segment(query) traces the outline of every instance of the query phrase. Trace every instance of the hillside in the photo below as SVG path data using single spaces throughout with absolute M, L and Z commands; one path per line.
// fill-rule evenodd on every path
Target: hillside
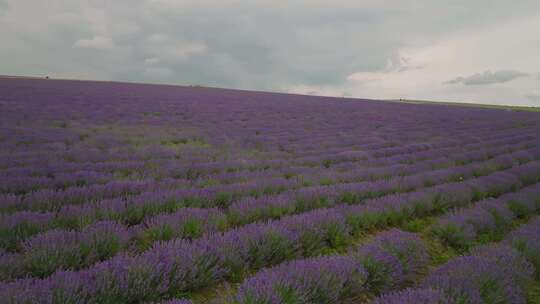
M 540 113 L 477 106 L 335 98 L 201 87 L 0 77 L 0 298 L 10 303 L 316 303 L 416 303 L 424 298 L 426 303 L 522 303 L 539 301 L 540 245 Z

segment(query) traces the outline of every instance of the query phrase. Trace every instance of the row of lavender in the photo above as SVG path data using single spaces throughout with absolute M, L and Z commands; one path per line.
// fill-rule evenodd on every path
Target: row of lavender
M 345 255 L 319 257 L 289 262 L 259 272 L 245 281 L 239 288 L 233 303 L 339 303 L 348 298 L 384 294 L 372 301 L 377 304 L 398 303 L 424 303 L 428 304 L 447 303 L 526 303 L 525 290 L 540 270 L 540 219 L 536 219 L 509 234 L 502 243 L 474 248 L 469 255 L 455 258 L 437 268 L 422 280 L 432 262 L 424 241 L 414 234 L 395 230 L 382 233 Z M 64 280 L 54 282 L 42 281 L 29 292 L 30 282 L 2 288 L 7 303 L 24 303 L 35 301 L 42 303 L 85 303 L 122 301 L 126 298 L 118 298 L 107 282 L 99 282 L 92 288 L 108 288 L 112 293 L 101 294 L 105 290 L 95 289 L 99 294 L 88 294 L 88 281 L 82 286 L 80 281 L 67 281 L 76 278 L 64 273 Z M 124 279 L 123 283 L 115 280 L 114 284 L 124 283 L 123 288 L 130 289 L 147 286 L 138 281 Z M 391 292 L 419 282 L 418 288 L 411 288 L 398 292 Z M 173 300 L 161 303 L 190 303 L 183 300 Z M 102 281 L 118 277 L 110 276 L 101 277 Z M 132 297 L 140 293 L 134 290 L 130 293 Z M 136 269 L 132 269 L 130 275 L 135 275 Z
M 306 188 L 276 196 L 264 196 L 257 199 L 243 199 L 231 205 L 224 215 L 215 210 L 211 212 L 184 210 L 180 209 L 175 215 L 159 217 L 167 222 L 193 217 L 194 221 L 206 221 L 209 216 L 221 222 L 226 215 L 229 225 L 243 224 L 262 219 L 279 217 L 286 214 L 298 213 L 315 208 L 325 207 L 344 202 L 356 203 L 366 198 L 384 195 L 389 193 L 410 191 L 426 185 L 430 185 L 487 174 L 497 169 L 507 169 L 516 162 L 529 161 L 538 157 L 538 149 L 531 149 L 529 153 L 519 152 L 495 158 L 483 164 L 474 164 L 443 170 L 439 170 L 386 181 L 355 184 L 340 184 L 330 187 Z M 140 223 L 144 217 L 148 217 L 161 211 L 175 211 L 179 206 L 208 205 L 212 203 L 202 203 L 201 198 L 206 197 L 212 201 L 215 197 L 208 195 L 202 195 L 201 191 L 192 192 L 186 191 L 174 191 L 155 194 L 148 193 L 125 204 L 119 201 L 107 201 L 103 204 L 74 207 L 65 206 L 56 213 L 44 213 L 22 212 L 2 217 L 0 236 L 2 247 L 11 250 L 15 249 L 19 242 L 32 235 L 55 227 L 80 228 L 100 220 L 120 220 L 126 223 L 135 224 Z M 206 227 L 212 228 L 223 227 L 223 223 L 219 225 L 203 225 L 194 232 L 200 234 L 211 229 L 200 230 Z M 412 168 L 408 173 L 413 173 L 427 168 L 420 166 Z M 146 223 L 156 221 L 148 218 Z M 183 236 L 181 231 L 175 236 Z M 185 237 L 197 236 L 186 234 Z
M 343 103 L 338 99 L 294 96 L 172 87 L 153 88 L 146 86 L 111 84 L 89 84 L 53 82 L 45 83 L 23 80 L 2 80 L 0 84 L 3 92 L 2 103 L 3 107 L 2 128 L 7 130 L 4 142 L 6 154 L 21 155 L 27 152 L 34 152 L 39 156 L 51 156 L 64 150 L 80 151 L 87 147 L 96 155 L 116 158 L 113 154 L 99 152 L 117 149 L 125 142 L 113 140 L 107 131 L 96 135 L 86 129 L 114 126 L 138 126 L 145 124 L 157 130 L 170 130 L 172 126 L 181 126 L 185 129 L 199 129 L 206 140 L 213 145 L 218 145 L 230 139 L 240 146 L 253 146 L 262 144 L 269 152 L 283 155 L 267 147 L 281 145 L 301 156 L 320 145 L 335 146 L 340 143 L 378 142 L 393 141 L 403 144 L 431 140 L 439 135 L 449 138 L 460 136 L 456 130 L 462 131 L 484 129 L 497 133 L 512 128 L 520 129 L 535 125 L 534 117 L 527 113 L 507 113 L 487 110 L 368 102 Z M 397 117 L 391 113 L 409 113 Z M 305 108 L 310 108 L 310 115 L 305 115 Z M 179 131 L 170 135 L 183 135 Z
M 414 234 L 396 230 L 392 230 L 379 234 L 373 239 L 344 255 L 328 256 L 294 261 L 261 271 L 246 280 L 239 288 L 232 302 L 245 304 L 316 303 L 342 303 L 345 299 L 373 295 L 382 295 L 372 301 L 373 304 L 413 304 L 469 303 L 473 304 L 492 303 L 527 303 L 526 289 L 540 272 L 540 264 L 538 258 L 540 251 L 540 220 L 538 218 L 509 234 L 502 243 L 479 246 L 471 250 L 470 254 L 454 258 L 429 273 L 429 267 L 433 264 L 427 246 L 421 238 Z M 419 285 L 417 287 L 395 292 L 410 285 Z
M 505 237 L 502 243 L 495 245 L 486 245 L 473 248 L 470 255 L 458 257 L 439 267 L 428 276 L 418 288 L 411 288 L 403 291 L 386 294 L 374 300 L 372 304 L 401 304 L 424 303 L 428 304 L 445 303 L 527 303 L 526 289 L 534 278 L 538 279 L 540 272 L 540 219 L 536 218 L 531 223 L 525 224 Z
M 134 194 L 154 188 L 181 187 L 182 184 L 173 183 L 147 184 L 138 182 L 122 183 L 117 182 L 102 186 L 95 186 L 91 188 L 74 188 L 69 191 L 56 192 L 52 191 L 41 191 L 33 193 L 23 199 L 16 197 L 3 197 L 2 210 L 32 209 L 43 210 L 56 210 L 64 205 L 81 204 L 85 202 L 118 196 Z M 535 158 L 538 151 L 533 143 L 527 142 L 521 145 L 514 146 L 510 145 L 500 147 L 494 151 L 489 151 L 473 154 L 468 153 L 452 157 L 448 160 L 442 159 L 443 164 L 437 163 L 437 159 L 432 159 L 433 163 L 428 160 L 419 163 L 415 166 L 394 166 L 371 170 L 366 170 L 360 173 L 348 173 L 344 176 L 340 174 L 334 175 L 332 179 L 326 179 L 326 183 L 341 183 L 351 180 L 355 181 L 369 179 L 371 180 L 394 175 L 408 175 L 419 171 L 443 167 L 457 162 L 462 163 L 488 159 L 509 152 L 516 151 L 521 148 L 534 147 L 528 151 L 517 152 L 512 155 L 519 161 L 525 161 Z M 220 193 L 235 192 L 246 192 L 252 195 L 259 192 L 268 192 L 270 188 L 277 192 L 281 188 L 295 187 L 295 181 L 281 179 L 274 182 L 264 183 L 258 181 L 254 184 L 232 185 L 225 187 L 208 187 L 203 191 Z
M 522 140 L 527 140 L 535 139 L 535 135 L 513 134 L 507 139 L 498 138 L 493 141 L 479 144 L 468 144 L 464 142 L 459 142 L 456 148 L 448 148 L 448 142 L 438 149 L 438 145 L 430 144 L 426 150 L 425 145 L 415 149 L 402 148 L 396 156 L 382 158 L 383 162 L 374 159 L 367 162 L 358 162 L 363 152 L 353 152 L 352 155 L 328 158 L 320 161 L 323 166 L 315 171 L 309 167 L 295 167 L 287 162 L 277 162 L 264 164 L 261 168 L 286 168 L 285 174 L 290 175 L 308 174 L 307 181 L 327 172 L 326 166 L 333 164 L 332 172 L 345 170 L 350 171 L 372 165 L 378 165 L 411 162 L 422 158 L 427 153 L 428 157 L 451 155 L 461 151 L 472 151 L 481 147 L 518 144 Z M 3 170 L 3 176 L 4 183 L 0 188 L 0 192 L 23 193 L 45 188 L 62 189 L 68 186 L 88 186 L 110 182 L 114 178 L 118 178 L 117 172 L 121 172 L 125 175 L 135 174 L 140 177 L 156 175 L 145 171 L 145 165 L 141 164 L 134 171 L 116 166 L 112 166 L 104 172 L 97 171 L 92 167 L 85 167 L 73 172 L 66 172 L 66 170 L 73 170 L 63 164 L 48 164 L 46 169 L 50 171 L 46 174 L 54 177 L 40 176 L 33 176 L 35 169 L 22 171 L 23 175 L 13 170 Z M 210 181 L 214 182 L 231 183 L 239 178 L 238 182 L 244 181 L 248 178 L 270 178 L 284 175 L 283 169 L 277 170 L 256 171 L 247 175 L 241 169 L 246 165 L 241 163 L 229 164 L 224 163 L 200 164 L 178 167 L 177 163 L 170 164 L 161 164 L 167 168 L 152 169 L 153 173 L 157 171 L 162 175 L 163 171 L 171 173 L 159 178 L 173 177 L 178 178 L 195 178 L 204 180 L 197 183 L 201 184 Z M 221 168 L 226 168 L 224 173 L 219 173 Z M 51 169 L 63 171 L 51 173 Z M 203 177 L 207 176 L 207 181 Z
M 386 204 L 380 200 L 374 200 L 362 206 L 341 207 L 311 212 L 264 224 L 254 224 L 222 234 L 212 235 L 190 242 L 177 240 L 155 245 L 152 249 L 138 256 L 119 255 L 108 261 L 94 265 L 87 270 L 76 272 L 58 272 L 44 280 L 26 279 L 5 285 L 4 290 L 20 292 L 22 287 L 26 295 L 42 296 L 40 286 L 47 286 L 47 289 L 59 291 L 61 296 L 90 296 L 78 294 L 88 292 L 101 301 L 112 298 L 127 302 L 131 301 L 150 300 L 161 297 L 165 297 L 211 285 L 225 278 L 236 280 L 240 279 L 244 273 L 273 265 L 296 258 L 317 255 L 330 249 L 338 249 L 347 246 L 351 233 L 374 226 L 383 227 L 397 223 L 444 208 L 466 204 L 467 197 L 444 199 L 439 194 L 456 189 L 454 184 L 449 187 L 434 189 L 386 200 Z M 505 174 L 476 179 L 468 183 L 459 183 L 463 194 L 468 194 L 469 201 L 473 199 L 471 185 L 485 184 L 490 189 L 497 180 L 514 178 Z M 536 172 L 535 181 L 540 177 L 538 168 L 522 166 L 512 171 L 531 183 L 530 169 Z M 526 190 L 531 195 L 539 194 L 538 187 Z M 98 289 L 89 291 L 87 286 L 93 286 Z M 103 280 L 108 282 L 106 286 L 102 286 Z M 66 282 L 70 282 L 70 286 L 65 286 Z
M 433 236 L 438 238 L 446 244 L 459 250 L 466 250 L 480 242 L 493 241 L 497 241 L 501 238 L 501 234 L 505 231 L 517 220 L 521 220 L 526 219 L 537 212 L 539 202 L 538 198 L 540 194 L 533 193 L 540 190 L 539 188 L 534 186 L 514 193 L 508 193 L 495 198 L 489 198 L 479 202 L 472 207 L 453 210 L 449 213 L 439 218 L 430 232 Z
M 111 183 L 113 184 L 103 186 L 95 187 L 91 189 L 78 188 L 74 188 L 73 191 L 67 191 L 56 193 L 48 191 L 38 192 L 25 200 L 27 204 L 23 204 L 20 200 L 15 197 L 3 197 L 4 208 L 13 208 L 18 206 L 33 205 L 37 205 L 32 203 L 34 201 L 43 203 L 45 207 L 54 209 L 67 203 L 81 203 L 85 201 L 109 197 L 114 197 L 118 195 L 127 195 L 136 193 L 147 189 L 146 185 L 142 183 Z M 276 186 L 290 184 L 289 180 L 283 180 L 282 182 L 278 182 Z M 226 188 L 219 190 L 218 188 L 216 192 L 226 192 Z M 531 157 L 528 155 L 522 155 L 525 159 Z M 174 187 L 178 187 L 178 184 L 174 184 Z M 43 208 L 38 204 L 37 208 Z M 50 206 L 51 202 L 55 205 Z M 483 157 L 481 153 L 479 157 Z M 338 181 L 342 181 L 338 177 Z M 234 190 L 234 186 L 233 188 L 228 190 Z
M 35 276 L 47 276 L 59 269 L 77 269 L 89 266 L 95 262 L 109 258 L 135 242 L 141 248 L 149 248 L 154 241 L 178 238 L 198 238 L 204 233 L 219 231 L 235 223 L 235 219 L 240 218 L 234 212 L 225 214 L 215 209 L 207 209 L 187 208 L 168 215 L 162 215 L 149 218 L 142 225 L 131 228 L 125 227 L 114 222 L 99 222 L 84 229 L 80 232 L 55 230 L 43 233 L 27 241 L 22 244 L 22 254 L 3 254 L 1 265 L 7 265 L 1 273 L 3 278 L 19 277 L 29 273 Z M 330 197 L 343 197 L 343 193 L 347 193 L 349 198 L 352 192 L 357 196 L 361 196 L 363 191 L 369 194 L 376 193 L 385 194 L 393 192 L 388 190 L 388 186 L 392 189 L 402 188 L 401 182 L 396 185 L 383 183 L 382 187 L 369 184 L 365 187 L 358 187 L 351 192 L 351 187 L 346 188 L 347 192 L 343 192 L 338 196 L 331 191 L 318 191 L 316 198 L 308 196 L 291 198 L 287 201 L 278 201 L 280 207 L 295 213 L 295 204 L 303 207 L 296 209 L 299 213 L 316 208 L 329 207 L 337 204 L 344 200 L 329 200 Z M 472 199 L 477 200 L 487 196 L 498 195 L 500 191 L 507 191 L 521 187 L 522 181 L 526 184 L 536 181 L 537 176 L 534 172 L 539 164 L 532 163 L 529 169 L 526 164 L 508 171 L 516 173 L 520 170 L 526 172 L 520 179 L 513 178 L 511 174 L 501 180 L 508 184 L 500 189 L 492 190 L 475 185 L 474 180 L 470 183 L 473 190 Z M 18 244 L 19 239 L 24 237 L 44 226 L 48 223 L 40 218 L 34 221 L 23 221 L 4 230 L 4 240 L 9 248 Z M 266 211 L 270 215 L 276 216 L 276 211 L 268 212 L 272 207 L 276 208 L 275 199 L 258 206 L 262 212 Z M 473 174 L 465 175 L 463 170 L 459 170 L 461 175 L 472 178 Z M 419 185 L 426 182 L 419 178 Z M 354 204 L 359 201 L 347 201 Z M 280 216 L 288 213 L 281 212 Z M 447 181 L 441 178 L 441 182 Z M 418 187 L 409 187 L 413 189 Z
M 124 183 L 132 188 L 137 187 L 134 191 L 141 191 L 145 189 L 156 188 L 164 183 L 148 184 L 140 182 L 132 183 L 125 183 L 113 182 L 105 185 L 70 188 L 61 192 L 48 190 L 40 191 L 24 196 L 3 196 L 0 200 L 3 204 L 1 210 L 20 209 L 27 205 L 36 205 L 35 201 L 44 203 L 46 208 L 57 208 L 63 205 L 95 200 L 101 198 L 110 198 L 122 195 L 128 195 L 132 193 L 121 188 Z M 359 167 L 345 167 L 347 171 L 338 173 L 333 170 L 331 174 L 326 173 L 327 170 L 317 172 L 289 171 L 281 175 L 287 177 L 269 179 L 259 176 L 253 176 L 257 181 L 255 185 L 251 185 L 254 193 L 267 191 L 274 188 L 287 187 L 294 187 L 309 183 L 314 180 L 326 183 L 356 181 L 371 177 L 372 172 L 368 170 L 362 173 L 356 173 Z M 472 152 L 455 155 L 452 159 L 457 162 L 465 162 L 492 156 L 502 152 L 506 148 L 516 150 L 522 147 L 536 147 L 535 141 L 521 142 L 521 140 L 531 140 L 530 136 L 522 136 L 505 141 L 498 141 L 496 150 Z M 33 188 L 36 178 L 29 179 L 13 177 L 5 179 L 5 186 L 17 189 Z M 439 151 L 439 153 L 434 153 L 430 150 L 428 155 L 431 159 L 438 155 L 442 156 L 452 154 L 447 150 Z M 227 187 L 218 187 L 218 191 L 226 192 L 228 187 L 237 188 L 242 185 L 232 185 Z M 389 169 L 396 169 L 394 165 L 387 168 L 386 172 L 375 169 L 375 173 L 382 173 L 391 174 Z M 174 187 L 186 187 L 190 184 L 179 182 L 173 182 Z M 422 155 L 417 155 L 415 159 L 409 159 L 409 163 L 412 160 L 425 159 Z M 47 206 L 47 201 L 55 201 L 57 205 Z M 290 176 L 298 176 L 302 179 L 296 178 L 291 180 Z M 245 184 L 243 188 L 248 188 L 251 184 Z M 41 182 L 42 178 L 37 178 L 37 182 Z M 400 173 L 398 165 L 396 173 Z M 531 157 L 525 154 L 524 158 Z M 90 173 L 91 178 L 95 177 Z M 503 142 L 507 144 L 502 146 Z
M 403 142 L 403 133 L 407 131 L 410 138 L 414 133 L 414 129 L 419 130 L 425 136 L 418 136 L 417 142 L 421 142 L 421 138 L 428 138 L 431 145 L 434 141 L 424 127 L 418 126 L 414 128 L 398 128 L 399 132 L 386 132 L 382 141 L 378 132 L 374 137 L 365 132 L 362 138 L 356 138 L 350 134 L 345 137 L 341 136 L 337 137 L 333 134 L 338 130 L 342 136 L 344 130 L 326 128 L 319 134 L 327 134 L 322 136 L 312 136 L 302 140 L 308 144 L 296 148 L 304 150 L 312 145 L 318 148 L 314 152 L 309 150 L 292 156 L 306 159 L 316 156 L 320 158 L 328 157 L 332 158 L 337 153 L 345 151 L 349 148 L 362 151 L 387 147 L 386 151 L 379 151 L 374 156 L 386 156 L 405 152 L 412 149 L 418 150 L 418 144 L 409 144 L 411 147 L 399 147 Z M 51 163 L 63 162 L 67 163 L 74 162 L 83 162 L 87 158 L 89 162 L 105 162 L 113 159 L 138 161 L 150 158 L 160 159 L 164 154 L 154 149 L 149 151 L 148 155 L 142 155 L 138 157 L 137 151 L 104 153 L 91 146 L 85 146 L 85 149 L 74 147 L 66 151 L 61 151 L 57 154 L 46 154 L 47 158 L 43 160 L 43 153 L 39 153 L 38 150 L 30 150 L 13 154 L 6 154 L 1 163 L 5 166 L 21 165 L 26 166 L 30 165 L 39 166 L 40 164 Z M 468 126 L 445 126 L 446 130 L 445 138 L 436 140 L 443 142 L 448 139 L 447 145 L 458 145 L 457 139 L 464 137 L 469 137 L 469 139 L 489 137 L 496 130 L 499 136 L 503 137 L 508 133 L 519 131 L 526 132 L 528 128 L 534 131 L 534 125 L 523 126 L 514 130 L 498 127 L 494 128 L 493 123 L 488 123 L 483 127 L 472 128 Z M 119 142 L 111 143 L 109 148 L 119 149 Z M 264 140 L 270 140 L 277 137 L 271 134 Z M 325 142 L 324 137 L 334 140 L 330 142 Z M 282 158 L 283 154 L 277 154 L 278 161 Z M 54 161 L 51 157 L 59 157 L 58 161 Z M 179 143 L 188 139 L 178 139 Z M 326 149 L 321 149 L 321 145 L 326 145 Z M 50 140 L 61 140 L 61 138 L 53 138 Z M 431 128 L 439 128 L 440 126 L 435 125 Z M 101 143 L 90 143 L 96 145 Z
M 477 203 L 471 207 L 457 210 L 451 215 L 444 216 L 427 231 L 437 237 L 441 237 L 441 231 L 458 234 L 468 230 L 467 247 L 472 246 L 474 241 L 481 239 L 482 235 L 498 232 L 500 237 L 505 239 L 501 245 L 478 246 L 470 250 L 471 254 L 456 258 L 439 267 L 420 283 L 416 284 L 427 272 L 428 262 L 426 258 L 427 251 L 421 240 L 411 234 L 393 231 L 384 233 L 346 256 L 326 257 L 295 261 L 262 271 L 243 282 L 233 303 L 286 303 L 290 301 L 297 303 L 341 303 L 344 298 L 365 294 L 384 295 L 374 300 L 375 304 L 404 303 L 423 303 L 427 304 L 458 303 L 527 303 L 526 290 L 540 272 L 540 219 L 536 219 L 508 235 L 504 236 L 513 224 L 527 220 L 540 211 L 540 185 L 536 184 L 515 193 L 509 193 L 494 199 L 490 198 Z M 397 292 L 391 292 L 413 284 L 420 287 Z M 345 272 L 341 267 L 344 260 L 348 261 Z M 448 243 L 460 250 L 462 244 Z M 481 243 L 500 240 L 496 239 L 483 239 Z M 457 228 L 447 230 L 449 226 Z M 444 236 L 443 241 L 449 240 Z
M 484 132 L 467 130 L 461 134 L 456 134 L 455 138 L 445 138 L 420 144 L 411 144 L 401 147 L 396 143 L 389 142 L 385 143 L 361 145 L 356 144 L 352 146 L 342 147 L 338 146 L 332 147 L 331 151 L 322 155 L 305 153 L 301 153 L 301 161 L 295 158 L 296 154 L 288 155 L 280 155 L 274 159 L 252 160 L 248 161 L 228 160 L 208 162 L 198 162 L 184 168 L 198 168 L 204 170 L 200 173 L 218 173 L 231 170 L 236 171 L 252 171 L 258 169 L 262 169 L 266 166 L 281 167 L 285 165 L 292 166 L 305 166 L 309 167 L 319 165 L 325 160 L 335 163 L 370 160 L 382 160 L 382 157 L 390 158 L 435 148 L 456 147 L 477 142 L 509 139 L 513 136 L 521 136 L 529 134 L 534 136 L 535 128 L 528 128 L 499 132 L 495 135 Z M 111 172 L 117 169 L 129 169 L 130 163 L 132 169 L 138 169 L 133 165 L 140 164 L 140 169 L 144 169 L 144 160 L 159 160 L 166 165 L 174 164 L 177 169 L 183 168 L 174 160 L 162 161 L 155 155 L 143 159 L 135 158 L 131 159 L 114 155 L 105 155 L 96 151 L 95 153 L 104 159 L 100 162 L 71 162 L 66 159 L 56 161 L 44 160 L 40 154 L 36 155 L 36 164 L 30 159 L 9 159 L 5 161 L 12 166 L 5 166 L 4 173 L 19 176 L 47 176 L 78 171 L 97 171 L 101 173 Z M 112 165 L 123 163 L 128 166 L 124 168 Z M 85 151 L 72 151 L 73 155 L 79 155 Z M 131 152 L 124 155 L 134 157 Z M 12 158 L 21 154 L 9 155 Z M 67 155 L 63 158 L 75 157 Z
M 175 169 L 187 175 L 186 169 L 198 169 L 200 173 L 217 173 L 230 170 L 234 171 L 263 169 L 268 165 L 273 166 L 294 165 L 296 161 L 289 156 L 285 162 L 282 154 L 273 160 L 244 162 L 222 160 L 210 162 L 197 162 L 189 166 L 178 164 L 178 156 L 166 161 L 160 157 L 162 153 L 153 148 L 149 157 L 142 158 L 136 157 L 137 153 L 108 154 L 98 151 L 92 152 L 100 157 L 101 162 L 93 162 L 79 163 L 71 161 L 75 156 L 79 156 L 89 151 L 68 150 L 63 158 L 58 160 L 44 159 L 42 154 L 35 155 L 36 160 L 26 157 L 23 153 L 7 155 L 5 160 L 4 173 L 21 176 L 28 175 L 32 176 L 53 177 L 58 174 L 60 186 L 65 179 L 62 174 L 78 171 L 106 170 L 104 173 L 123 168 L 112 165 L 116 163 L 120 164 L 125 163 L 129 166 L 123 169 L 135 169 L 145 169 L 145 162 L 150 160 L 152 164 L 165 166 L 173 164 Z M 398 143 L 381 143 L 377 144 L 357 145 L 353 147 L 332 147 L 333 152 L 326 155 L 332 162 L 356 160 L 363 160 L 371 158 L 369 151 L 375 151 L 373 158 L 394 155 L 401 153 L 419 152 L 441 143 L 419 144 L 413 144 L 402 147 L 395 147 Z M 305 160 L 299 163 L 308 166 L 321 165 L 326 156 L 302 156 Z M 344 154 L 336 158 L 335 153 L 353 148 L 353 155 Z M 448 147 L 450 143 L 442 143 Z M 139 164 L 139 168 L 132 166 Z M 505 134 L 500 134 L 503 139 Z M 42 182 L 48 181 L 42 178 Z

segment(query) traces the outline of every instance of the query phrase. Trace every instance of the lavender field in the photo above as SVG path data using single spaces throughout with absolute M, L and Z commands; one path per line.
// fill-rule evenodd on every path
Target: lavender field
M 448 105 L 404 103 L 227 90 L 221 89 L 98 82 L 0 78 L 0 303 L 220 303 L 243 304 L 364 303 L 382 304 L 489 303 L 540 303 L 540 113 Z

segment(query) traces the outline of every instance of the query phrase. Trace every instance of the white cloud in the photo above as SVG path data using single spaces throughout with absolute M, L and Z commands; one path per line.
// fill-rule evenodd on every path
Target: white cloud
M 172 37 L 168 35 L 159 33 L 157 34 L 153 34 L 148 37 L 144 46 L 144 52 L 151 56 L 151 60 L 153 64 L 159 63 L 176 63 L 186 61 L 190 56 L 207 53 L 208 47 L 203 43 L 194 41 L 190 41 L 182 37 Z
M 159 64 L 160 60 L 161 59 L 154 57 L 150 57 L 152 58 L 147 58 L 144 60 L 144 64 L 147 65 L 154 65 Z
M 108 37 L 98 36 L 94 36 L 93 38 L 89 39 L 81 39 L 76 41 L 73 46 L 75 48 L 84 48 L 100 50 L 105 50 L 114 48 L 114 43 L 112 39 Z
M 167 79 L 171 78 L 174 74 L 174 71 L 168 68 L 164 67 L 149 67 L 144 70 L 143 74 L 153 80 L 157 79 L 158 80 Z
M 424 47 L 401 47 L 389 61 L 393 64 L 387 64 L 384 68 L 373 71 L 360 71 L 350 74 L 342 84 L 330 87 L 326 86 L 304 87 L 300 84 L 288 87 L 291 92 L 301 93 L 302 89 L 320 92 L 324 94 L 341 96 L 343 92 L 350 92 L 356 97 L 391 99 L 401 98 L 458 101 L 471 101 L 485 103 L 528 105 L 538 105 L 532 102 L 536 95 L 525 94 L 538 87 L 537 81 L 532 77 L 523 77 L 527 74 L 534 74 L 540 65 L 540 40 L 535 29 L 540 27 L 540 14 L 526 19 L 510 20 L 497 26 L 491 26 L 465 31 L 453 32 Z M 444 85 L 448 78 L 457 75 L 474 75 L 454 80 L 469 85 L 459 86 Z M 481 83 L 499 83 L 495 86 L 470 85 Z M 497 72 L 477 73 L 482 70 L 486 71 L 493 70 Z M 394 58 L 406 58 L 406 60 L 398 60 Z

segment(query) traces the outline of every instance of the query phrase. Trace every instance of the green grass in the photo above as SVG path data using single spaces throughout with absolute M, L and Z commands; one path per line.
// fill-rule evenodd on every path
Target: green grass
M 531 286 L 528 291 L 528 303 L 531 304 L 540 304 L 540 281 L 535 281 Z

